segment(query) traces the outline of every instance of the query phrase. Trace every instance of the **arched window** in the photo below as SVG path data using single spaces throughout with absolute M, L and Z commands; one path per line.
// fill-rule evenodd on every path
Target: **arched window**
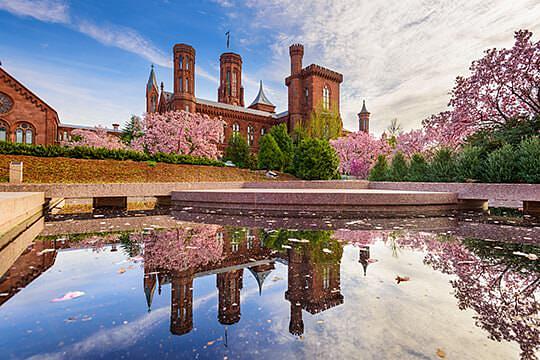
M 33 128 L 30 124 L 26 123 L 20 123 L 17 127 L 15 131 L 15 142 L 18 143 L 33 144 L 34 142 L 34 138 L 35 132 Z
M 151 110 L 152 112 L 156 112 L 157 110 L 157 98 L 155 94 L 153 96 L 152 94 L 151 103 Z
M 186 92 L 190 93 L 190 87 L 189 78 L 187 78 L 185 79 L 186 83 Z
M 8 139 L 9 129 L 8 124 L 0 120 L 0 141 L 7 141 Z
M 324 267 L 323 270 L 323 287 L 324 289 L 328 289 L 330 286 L 330 271 L 328 267 Z
M 183 92 L 183 78 L 181 75 L 178 79 L 179 84 L 178 86 L 178 90 L 179 92 Z
M 227 71 L 226 76 L 226 93 L 229 97 L 231 94 L 231 72 L 229 71 Z
M 262 127 L 260 131 L 261 136 L 264 136 L 266 133 L 266 128 L 264 127 Z
M 325 85 L 323 89 L 323 109 L 325 110 L 329 110 L 330 106 L 330 91 L 327 85 Z
M 179 69 L 182 69 L 183 67 L 183 57 L 181 56 L 179 56 L 178 65 L 179 63 Z
M 189 70 L 190 68 L 190 58 L 186 56 L 186 62 L 185 60 L 186 66 L 186 70 Z
M 247 142 L 250 146 L 254 144 L 254 129 L 252 125 L 249 125 L 247 129 Z
M 236 97 L 237 93 L 237 73 L 235 70 L 232 74 L 232 87 L 231 92 L 233 97 Z
M 232 126 L 233 137 L 234 136 L 235 136 L 239 135 L 240 131 L 240 127 L 238 123 L 234 123 Z

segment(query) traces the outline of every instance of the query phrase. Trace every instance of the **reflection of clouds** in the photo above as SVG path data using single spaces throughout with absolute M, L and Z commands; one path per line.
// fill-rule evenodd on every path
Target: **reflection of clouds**
M 110 329 L 102 330 L 77 343 L 62 349 L 58 352 L 35 355 L 28 359 L 63 359 L 73 357 L 82 357 L 95 351 L 105 352 L 109 350 L 116 350 L 129 348 L 146 336 L 151 330 L 159 325 L 164 321 L 168 321 L 170 313 L 170 307 L 162 307 L 142 316 L 138 319 L 127 324 Z M 218 297 L 216 292 L 197 299 L 193 302 L 193 310 L 212 299 Z
M 392 256 L 389 246 L 377 241 L 371 248 L 373 258 L 379 259 L 377 265 L 370 268 L 364 278 L 358 259 L 357 248 L 349 246 L 345 248 L 341 271 L 341 279 L 344 304 L 314 316 L 304 316 L 306 331 L 300 347 L 301 353 L 300 358 L 335 358 L 338 353 L 344 358 L 379 359 L 436 358 L 437 347 L 443 349 L 450 359 L 514 359 L 520 351 L 516 344 L 494 342 L 488 339 L 488 334 L 473 324 L 473 311 L 460 311 L 453 296 L 448 276 L 434 271 L 428 266 L 423 265 L 423 254 L 406 250 L 401 251 L 397 259 Z M 287 330 L 287 318 L 282 322 L 278 322 L 271 327 L 277 342 Z M 398 285 L 393 280 L 397 274 L 411 276 L 411 281 Z M 320 325 L 316 320 L 325 320 Z

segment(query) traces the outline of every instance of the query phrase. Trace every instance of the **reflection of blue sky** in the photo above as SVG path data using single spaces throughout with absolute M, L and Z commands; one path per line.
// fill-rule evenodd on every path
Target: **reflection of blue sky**
M 51 358 L 61 358 L 65 351 L 68 358 L 105 356 L 112 357 L 129 354 L 130 358 L 156 357 L 215 358 L 289 358 L 352 358 L 371 359 L 394 358 L 435 358 L 436 348 L 442 348 L 450 359 L 508 359 L 517 357 L 518 349 L 515 344 L 498 343 L 488 340 L 486 332 L 474 326 L 471 311 L 459 311 L 447 277 L 422 264 L 423 254 L 402 250 L 397 259 L 392 257 L 390 249 L 380 242 L 371 249 L 372 257 L 380 261 L 369 266 L 367 278 L 362 275 L 357 248 L 346 247 L 341 266 L 341 281 L 344 304 L 314 316 L 304 311 L 305 334 L 300 340 L 288 333 L 290 303 L 283 298 L 287 285 L 287 266 L 277 263 L 276 268 L 266 279 L 261 298 L 255 278 L 245 269 L 241 308 L 242 314 L 240 323 L 227 327 L 228 347 L 223 344 L 225 329 L 217 320 L 217 292 L 215 275 L 194 280 L 193 331 L 185 336 L 172 336 L 169 331 L 170 301 L 170 285 L 163 286 L 161 295 L 155 294 L 151 313 L 147 313 L 143 287 L 143 272 L 140 263 L 122 274 L 117 273 L 119 268 L 129 266 L 122 251 L 94 253 L 90 250 L 60 251 L 54 266 L 0 308 L 0 346 L 8 357 L 22 358 L 45 353 Z M 85 291 L 85 297 L 60 303 L 50 303 L 51 299 L 76 290 Z M 393 280 L 397 274 L 411 277 L 411 281 L 397 285 Z M 79 318 L 76 322 L 67 323 L 63 320 L 71 316 Z M 84 314 L 93 317 L 90 321 L 80 321 Z M 209 340 L 216 342 L 207 347 Z

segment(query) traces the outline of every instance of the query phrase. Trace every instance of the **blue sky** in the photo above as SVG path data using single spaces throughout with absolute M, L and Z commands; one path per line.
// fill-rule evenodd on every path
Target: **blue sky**
M 256 95 L 259 80 L 263 80 L 268 97 L 277 105 L 278 111 L 286 110 L 287 95 L 284 79 L 289 73 L 288 45 L 296 41 L 306 45 L 304 64 L 317 63 L 344 73 L 341 110 L 346 129 L 357 130 L 356 114 L 365 98 L 372 115 L 372 130 L 378 134 L 396 117 L 406 129 L 418 127 L 422 119 L 445 108 L 455 75 L 466 74 L 471 61 L 479 57 L 486 48 L 511 46 L 513 32 L 523 27 L 532 31 L 538 41 L 540 30 L 540 2 L 536 0 L 454 0 L 391 0 L 382 2 L 363 0 L 249 0 L 245 1 L 227 0 L 176 1 L 172 0 L 137 1 L 25 0 L 0 0 L 0 59 L 4 68 L 33 90 L 58 111 L 62 122 L 89 125 L 123 123 L 132 114 L 142 114 L 145 105 L 144 90 L 151 62 L 155 64 L 158 77 L 170 91 L 172 79 L 170 64 L 172 45 L 182 42 L 190 44 L 197 50 L 196 96 L 216 100 L 219 56 L 225 49 L 225 31 L 232 32 L 232 49 L 243 56 L 245 100 L 248 105 Z

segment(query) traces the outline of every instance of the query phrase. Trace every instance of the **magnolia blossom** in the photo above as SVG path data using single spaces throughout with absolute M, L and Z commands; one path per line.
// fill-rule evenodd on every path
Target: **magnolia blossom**
M 224 130 L 224 121 L 217 119 L 213 119 L 206 115 L 195 113 L 191 113 L 184 111 L 172 111 L 163 114 L 157 113 L 146 114 L 142 125 L 144 134 L 141 137 L 134 139 L 131 145 L 135 150 L 144 151 L 154 154 L 159 152 L 183 154 L 214 159 L 218 158 L 221 154 L 218 149 L 218 145 L 223 138 Z
M 113 135 L 109 134 L 105 128 L 99 126 L 92 130 L 76 129 L 71 132 L 71 136 L 72 140 L 66 141 L 62 141 L 61 145 L 68 146 L 82 146 L 98 148 L 105 148 L 113 150 L 116 149 L 124 149 L 125 145 L 122 143 L 118 137 Z
M 379 155 L 386 155 L 391 152 L 391 148 L 386 140 L 382 139 L 377 139 L 368 133 L 362 132 L 357 132 L 337 139 L 330 142 L 337 154 L 340 160 L 340 173 L 356 176 L 360 178 L 367 178 L 370 170 Z

